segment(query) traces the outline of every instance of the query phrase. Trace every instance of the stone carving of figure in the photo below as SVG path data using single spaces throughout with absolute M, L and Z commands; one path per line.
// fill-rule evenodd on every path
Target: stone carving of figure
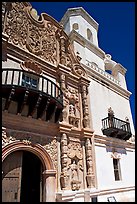
M 113 121 L 114 113 L 111 107 L 108 109 L 108 119 L 109 127 L 113 127 Z
M 73 163 L 71 165 L 72 176 L 72 180 L 76 180 L 77 182 L 78 178 L 78 168 L 75 160 L 73 160 Z
M 75 108 L 73 104 L 70 104 L 69 107 L 69 113 L 71 116 L 75 116 Z

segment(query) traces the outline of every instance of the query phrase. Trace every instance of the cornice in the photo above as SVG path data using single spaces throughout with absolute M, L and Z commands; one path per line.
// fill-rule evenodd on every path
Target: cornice
M 82 65 L 85 69 L 88 74 L 88 77 L 91 78 L 99 83 L 100 83 L 110 89 L 123 97 L 127 98 L 125 99 L 129 99 L 129 98 L 132 93 L 126 90 L 111 80 L 102 75 L 101 73 L 97 72 L 84 64 L 82 64 Z
M 100 135 L 94 134 L 94 142 L 95 146 L 97 145 L 101 145 L 112 146 L 118 148 L 127 148 L 135 150 L 133 149 L 135 149 L 135 144 L 133 143 L 129 143 L 131 142 L 126 141 L 116 138 L 109 137 L 104 135 Z
M 60 22 L 60 24 L 64 24 L 63 25 L 67 22 L 69 17 L 74 16 L 81 16 L 91 25 L 97 30 L 98 30 L 98 28 L 99 24 L 85 11 L 82 7 L 78 7 L 76 8 L 69 8 L 66 12 L 62 18 Z
M 105 54 L 105 52 L 103 50 L 96 46 L 91 42 L 90 42 L 87 40 L 82 36 L 74 30 L 72 30 L 69 35 L 70 42 L 73 43 L 73 41 L 75 41 L 79 43 L 84 47 L 88 48 L 89 49 L 98 56 L 102 59 L 104 60 Z

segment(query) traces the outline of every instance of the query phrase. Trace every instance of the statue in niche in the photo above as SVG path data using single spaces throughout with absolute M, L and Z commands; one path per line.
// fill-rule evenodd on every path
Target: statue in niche
M 72 161 L 72 162 L 69 166 L 69 167 L 71 170 L 71 184 L 72 190 L 79 190 L 80 188 L 81 181 L 79 181 L 79 177 L 78 173 L 79 169 L 78 165 L 75 159 L 73 160 Z
M 80 117 L 79 116 L 79 112 L 73 103 L 71 102 L 69 105 L 69 123 L 75 127 L 77 127 L 78 129 L 79 125 L 79 121 Z
M 69 113 L 70 115 L 75 117 L 75 111 L 76 113 L 75 107 L 71 102 L 69 105 Z
M 78 168 L 75 160 L 74 159 L 71 165 L 72 176 L 72 180 L 73 180 L 77 181 L 78 179 Z

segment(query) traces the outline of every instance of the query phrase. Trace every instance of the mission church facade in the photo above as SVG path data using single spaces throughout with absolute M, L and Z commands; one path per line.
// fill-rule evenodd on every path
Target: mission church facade
M 119 63 L 113 61 L 111 55 L 104 52 L 98 45 L 98 24 L 82 7 L 68 9 L 62 18 L 60 23 L 44 12 L 38 17 L 36 10 L 32 8 L 31 4 L 27 2 L 2 2 L 2 201 L 5 202 L 77 202 L 107 202 L 114 198 L 117 202 L 126 201 L 135 201 L 135 134 L 134 127 L 129 100 L 131 93 L 127 89 L 125 77 L 126 69 Z

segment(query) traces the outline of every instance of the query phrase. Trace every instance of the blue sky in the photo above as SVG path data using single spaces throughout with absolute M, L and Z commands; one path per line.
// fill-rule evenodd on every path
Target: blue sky
M 135 2 L 30 2 L 37 11 L 39 16 L 43 12 L 47 13 L 59 22 L 67 10 L 68 8 L 79 7 L 83 7 L 99 24 L 98 36 L 99 46 L 106 54 L 111 54 L 113 60 L 123 65 L 127 70 L 126 74 L 127 88 L 132 94 L 130 98 L 131 109 L 134 123 L 135 125 Z

